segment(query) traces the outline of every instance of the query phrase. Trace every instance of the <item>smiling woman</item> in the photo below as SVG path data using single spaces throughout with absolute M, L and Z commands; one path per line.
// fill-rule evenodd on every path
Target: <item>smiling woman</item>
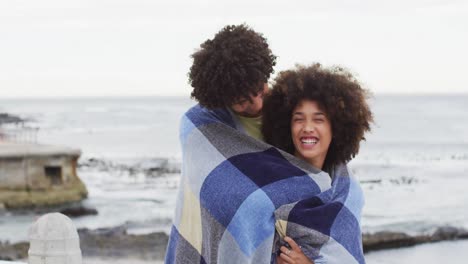
M 327 172 L 331 172 L 334 165 L 350 161 L 359 151 L 360 142 L 365 139 L 364 134 L 370 130 L 370 124 L 373 120 L 372 114 L 366 100 L 369 94 L 349 72 L 340 67 L 330 68 L 323 68 L 319 63 L 308 67 L 299 66 L 295 69 L 279 73 L 270 95 L 265 99 L 263 111 L 263 123 L 262 132 L 266 142 L 308 161 L 314 166 Z M 311 162 L 310 157 L 321 156 L 317 161 Z
M 362 245 L 359 222 L 363 201 L 363 193 L 356 181 L 352 179 L 352 174 L 339 172 L 359 151 L 360 142 L 364 139 L 364 133 L 370 130 L 372 114 L 366 101 L 367 93 L 350 73 L 340 68 L 325 69 L 319 63 L 308 67 L 299 67 L 293 70 L 281 72 L 276 80 L 271 93 L 264 102 L 262 131 L 266 142 L 284 150 L 305 161 L 317 169 L 327 172 L 332 179 L 332 185 L 330 189 L 306 202 L 280 206 L 275 212 L 277 236 L 279 242 L 275 244 L 275 248 L 279 248 L 277 260 L 277 264 L 290 263 L 302 264 L 319 263 L 362 263 L 364 259 L 358 260 L 347 260 L 347 254 L 362 255 Z M 334 226 L 334 218 L 327 219 L 326 217 L 332 215 L 333 209 L 326 209 L 325 201 L 330 200 L 340 208 L 350 204 L 355 210 L 354 216 L 358 219 L 357 222 L 350 221 L 346 224 L 340 223 L 344 228 L 334 232 L 339 237 L 347 237 L 345 241 L 353 241 L 346 249 L 348 253 L 339 253 L 338 247 L 330 247 L 327 242 L 321 242 L 320 234 L 331 235 L 326 228 L 317 233 L 304 231 L 303 226 Z M 340 193 L 347 193 L 354 201 L 338 198 Z M 342 191 L 350 186 L 355 186 L 350 190 Z M 311 216 L 310 212 L 319 212 Z M 327 254 L 335 256 L 330 259 Z M 288 247 L 280 244 L 287 243 Z

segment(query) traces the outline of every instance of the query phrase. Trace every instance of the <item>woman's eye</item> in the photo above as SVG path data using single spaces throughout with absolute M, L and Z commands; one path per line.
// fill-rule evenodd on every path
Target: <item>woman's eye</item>
M 299 122 L 304 120 L 300 118 L 299 118 L 293 119 L 294 122 Z
M 322 119 L 315 119 L 314 121 L 320 123 L 325 121 Z

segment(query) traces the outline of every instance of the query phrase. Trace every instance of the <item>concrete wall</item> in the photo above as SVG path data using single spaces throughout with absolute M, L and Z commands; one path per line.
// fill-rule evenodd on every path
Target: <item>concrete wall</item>
M 11 158 L 0 158 L 0 189 L 26 189 L 27 184 L 26 181 L 26 175 L 25 170 L 27 162 L 24 158 L 13 157 Z
M 25 190 L 45 190 L 53 188 L 57 188 L 70 186 L 79 181 L 76 174 L 76 165 L 78 157 L 68 156 L 29 156 L 31 157 L 19 158 L 0 158 L 0 189 Z M 60 182 L 53 183 L 52 178 L 46 175 L 45 167 L 54 167 L 61 168 L 61 173 Z
M 77 160 L 81 154 L 81 150 L 57 146 L 34 144 L 3 142 L 0 141 L 0 208 L 20 208 L 50 206 L 79 201 L 87 197 L 87 192 L 86 187 L 76 174 Z

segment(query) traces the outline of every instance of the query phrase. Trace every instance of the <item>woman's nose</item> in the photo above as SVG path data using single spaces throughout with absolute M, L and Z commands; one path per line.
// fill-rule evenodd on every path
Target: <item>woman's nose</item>
M 313 132 L 314 130 L 314 124 L 311 122 L 306 122 L 304 125 L 304 131 L 307 132 Z

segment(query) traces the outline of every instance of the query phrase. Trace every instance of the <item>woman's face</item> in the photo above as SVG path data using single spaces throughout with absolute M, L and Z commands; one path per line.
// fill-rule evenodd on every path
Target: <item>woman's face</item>
M 325 113 L 316 101 L 308 100 L 302 100 L 297 104 L 292 113 L 291 124 L 291 131 L 293 143 L 295 147 L 295 156 L 305 160 L 317 168 L 322 169 L 332 137 L 331 123 Z

